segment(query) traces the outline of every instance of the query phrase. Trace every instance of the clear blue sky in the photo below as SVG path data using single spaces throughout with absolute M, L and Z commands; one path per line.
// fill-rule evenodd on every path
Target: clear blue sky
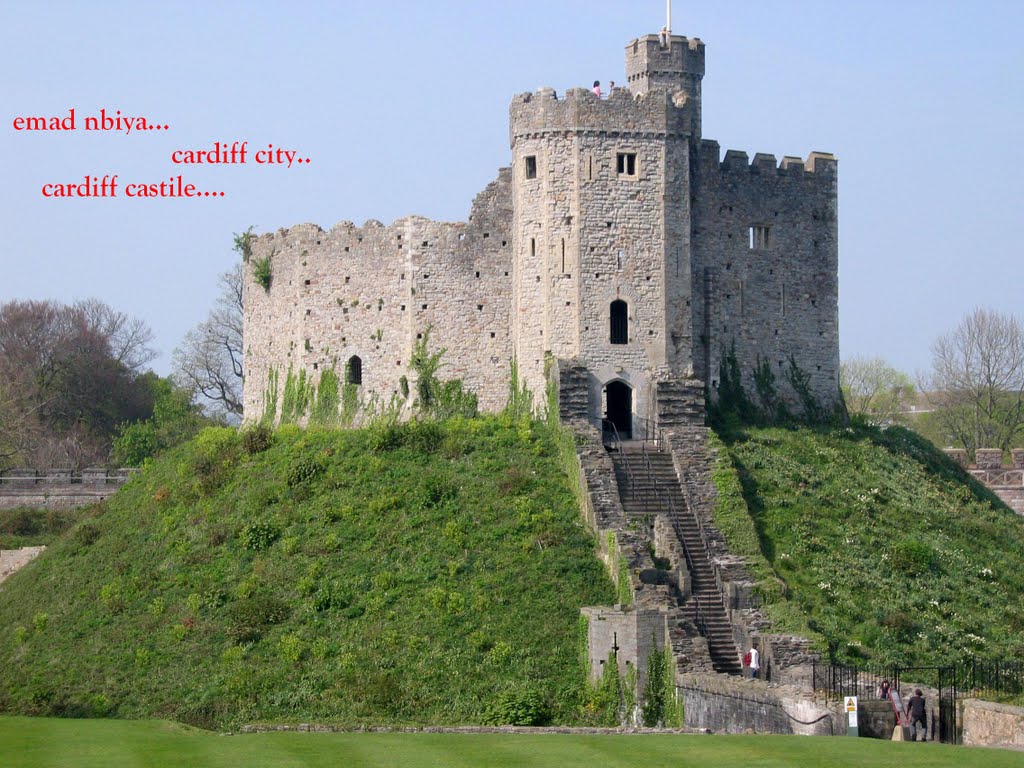
M 0 298 L 50 298 L 65 301 L 94 296 L 149 321 L 158 336 L 160 373 L 169 372 L 171 352 L 188 329 L 203 319 L 216 296 L 216 276 L 232 264 L 231 236 L 251 224 L 260 232 L 310 221 L 327 228 L 341 220 L 392 219 L 412 213 L 447 220 L 465 219 L 472 197 L 508 162 L 507 107 L 513 94 L 548 84 L 560 91 L 598 79 L 623 82 L 623 48 L 632 37 L 657 31 L 664 22 L 664 0 L 520 0 L 516 2 L 60 2 L 0 1 L 0 104 L 2 108 Z M 881 355 L 910 373 L 928 366 L 930 343 L 976 305 L 1021 315 L 1024 148 L 1024 2 L 868 2 L 845 3 L 785 1 L 677 3 L 672 30 L 707 43 L 703 133 L 727 148 L 805 156 L 811 150 L 832 151 L 840 160 L 840 318 L 842 355 Z M 107 173 L 128 181 L 157 181 L 180 173 L 200 187 L 227 192 L 219 200 L 46 200 L 40 194 L 41 184 Z M 313 162 L 307 167 L 175 167 L 169 153 L 234 140 L 296 148 Z M 18 115 L 64 115 L 73 106 L 79 119 L 104 108 L 166 121 L 170 131 L 142 133 L 15 133 L 11 121 Z

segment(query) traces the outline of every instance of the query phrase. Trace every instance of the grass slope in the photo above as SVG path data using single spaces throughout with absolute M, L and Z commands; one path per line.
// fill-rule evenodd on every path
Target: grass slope
M 1024 754 L 1006 751 L 956 748 L 943 745 L 847 738 L 810 738 L 795 736 L 445 734 L 362 733 L 271 733 L 224 737 L 170 723 L 154 722 L 59 720 L 32 718 L 0 718 L 0 745 L 7 768 L 39 768 L 44 765 L 71 768 L 116 768 L 120 766 L 157 766 L 161 768 L 253 766 L 264 768 L 291 766 L 429 768 L 444 766 L 471 768 L 553 766 L 564 768 L 624 768 L 642 765 L 646 768 L 711 768 L 717 766 L 760 768 L 1005 768 L 1024 766 Z
M 365 723 L 464 723 L 484 720 L 490 706 L 565 723 L 583 719 L 585 664 L 579 631 L 579 606 L 611 603 L 615 594 L 577 512 L 572 486 L 560 467 L 556 443 L 546 428 L 487 419 L 436 424 L 424 423 L 349 433 L 282 428 L 267 451 L 248 453 L 234 430 L 211 429 L 147 469 L 0 589 L 0 710 L 14 713 L 167 718 L 219 729 L 257 720 Z
M 767 603 L 766 610 L 780 629 L 816 632 L 829 652 L 840 661 L 911 665 L 947 664 L 973 656 L 1001 659 L 1024 656 L 1024 519 L 1017 516 L 924 439 L 905 429 L 839 428 L 749 428 L 725 438 L 720 445 L 714 478 L 720 497 L 715 517 L 734 551 L 747 556 Z

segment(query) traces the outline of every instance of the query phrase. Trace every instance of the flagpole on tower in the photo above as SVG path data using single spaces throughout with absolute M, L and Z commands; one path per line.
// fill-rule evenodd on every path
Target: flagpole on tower
M 666 34 L 671 36 L 672 20 L 672 5 L 671 0 L 666 0 L 667 11 L 667 15 Z

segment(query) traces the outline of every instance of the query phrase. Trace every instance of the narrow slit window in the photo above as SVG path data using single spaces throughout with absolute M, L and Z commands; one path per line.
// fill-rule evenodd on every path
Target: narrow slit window
M 525 157 L 525 177 L 528 179 L 535 179 L 537 176 L 537 167 L 536 156 L 531 156 Z
M 346 368 L 346 375 L 347 383 L 352 384 L 357 386 L 362 384 L 362 362 L 360 356 L 352 356 L 348 361 Z
M 625 176 L 632 177 L 636 175 L 636 163 L 637 157 L 636 153 L 617 153 L 617 173 L 621 176 Z
M 610 342 L 613 344 L 628 344 L 628 306 L 626 302 L 622 300 L 614 300 L 610 306 Z

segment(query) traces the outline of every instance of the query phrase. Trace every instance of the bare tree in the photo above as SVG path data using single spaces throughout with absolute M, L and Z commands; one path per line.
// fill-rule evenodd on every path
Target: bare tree
M 915 387 L 910 377 L 881 358 L 854 357 L 842 362 L 840 368 L 840 384 L 848 411 L 852 415 L 861 414 L 876 424 L 886 424 L 898 421 L 907 408 L 916 398 Z
M 986 447 L 1008 449 L 1016 437 L 1024 431 L 1024 328 L 1016 317 L 980 308 L 963 319 L 954 331 L 937 339 L 932 346 L 932 369 L 928 385 L 936 402 L 936 418 L 955 443 L 973 453 L 977 448 Z
M 151 345 L 154 337 L 152 331 L 144 321 L 114 309 L 99 299 L 92 298 L 77 302 L 74 306 L 74 310 L 80 313 L 88 329 L 107 341 L 112 359 L 121 364 L 134 373 L 142 372 L 143 367 L 157 356 Z
M 205 320 L 187 333 L 183 341 L 174 351 L 173 360 L 176 376 L 202 396 L 215 411 L 222 411 L 231 416 L 242 416 L 243 352 L 243 328 L 242 295 L 243 265 L 241 262 L 220 277 L 221 292 L 213 309 Z

